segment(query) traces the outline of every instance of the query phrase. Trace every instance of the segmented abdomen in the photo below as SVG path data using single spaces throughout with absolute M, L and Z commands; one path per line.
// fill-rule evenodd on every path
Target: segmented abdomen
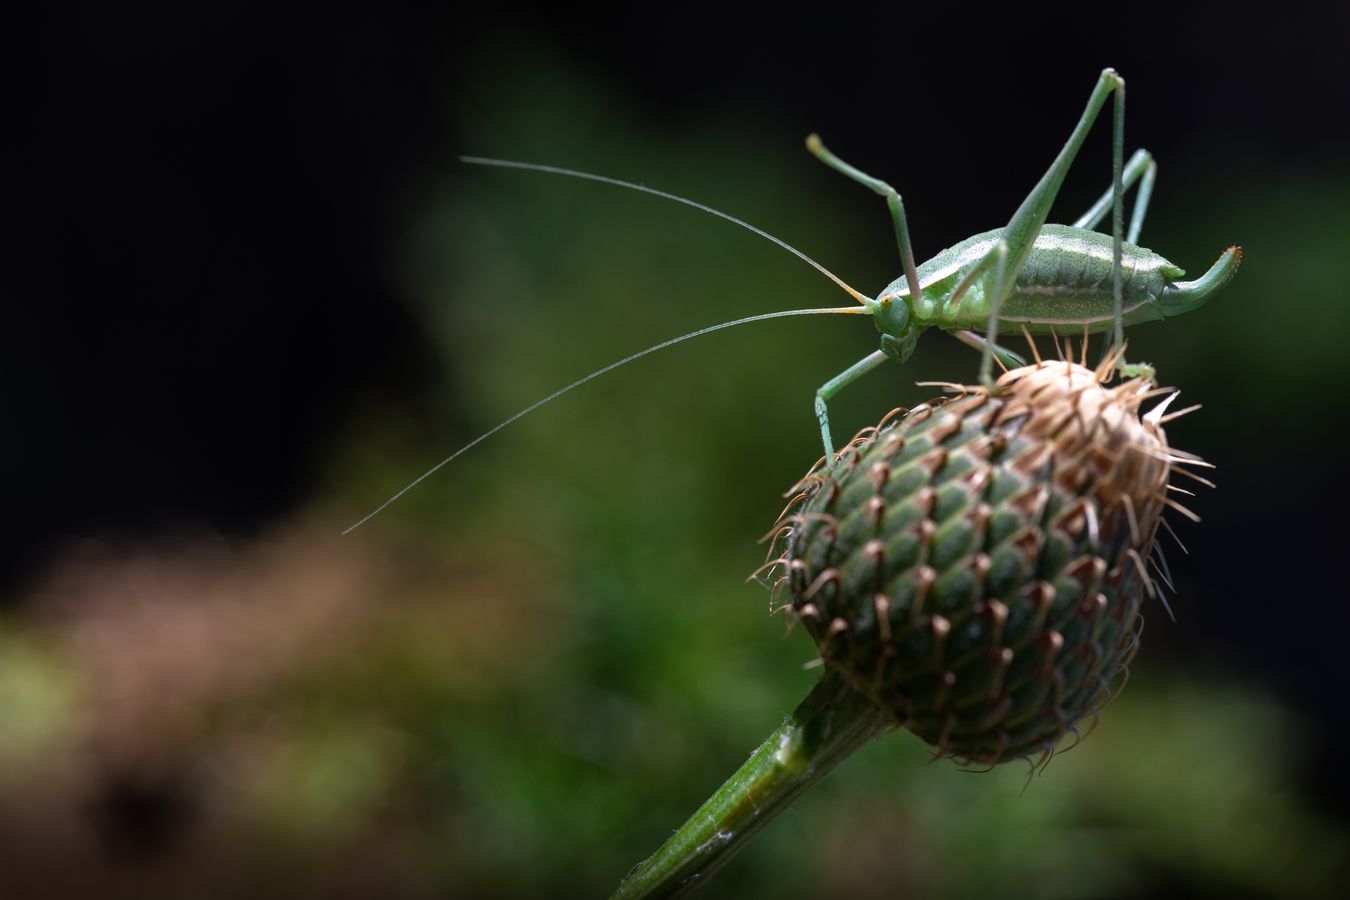
M 1112 280 L 1112 236 L 1070 226 L 1046 224 L 1015 277 L 1013 289 L 1000 311 L 1000 320 L 1013 329 L 1025 327 L 1034 334 L 1070 327 L 1098 331 L 1111 327 L 1114 315 Z M 983 328 L 988 322 L 991 275 L 977 280 L 958 303 L 951 299 L 962 278 L 984 258 L 1003 236 L 1003 229 L 978 234 L 938 254 L 918 269 L 925 297 L 914 306 L 919 324 L 948 328 Z M 1185 273 L 1153 251 L 1124 242 L 1122 249 L 1122 301 L 1124 317 L 1137 321 L 1161 317 L 1152 304 L 1170 281 Z M 908 294 L 905 279 L 899 278 L 886 289 L 888 293 Z
M 1048 241 L 1039 239 L 1018 274 L 1013 291 L 1000 310 L 1000 320 L 1011 325 L 1024 325 L 1033 332 L 1055 326 L 1087 326 L 1092 330 L 1110 325 L 1114 316 L 1114 300 L 1110 238 L 1106 237 L 1104 249 L 1095 241 L 1074 240 L 1074 246 L 1065 246 L 1053 234 Z M 1122 257 L 1122 306 L 1127 314 L 1155 301 L 1167 283 L 1162 270 L 1167 261 L 1148 251 L 1132 247 Z

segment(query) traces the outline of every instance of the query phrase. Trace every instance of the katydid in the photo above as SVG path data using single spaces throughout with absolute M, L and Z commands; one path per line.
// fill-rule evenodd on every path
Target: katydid
M 991 387 L 994 358 L 1004 366 L 1024 363 L 1018 355 L 996 344 L 1003 325 L 1034 335 L 1064 330 L 1110 332 L 1121 370 L 1126 374 L 1152 373 L 1148 366 L 1123 362 L 1123 326 L 1179 315 L 1199 307 L 1234 276 L 1243 258 L 1240 246 L 1230 245 L 1202 277 L 1180 281 L 1184 271 L 1156 253 L 1136 245 L 1156 180 L 1157 164 L 1143 148 L 1123 162 L 1125 80 L 1109 67 L 1102 72 L 1080 119 L 1059 154 L 1004 227 L 972 236 L 916 266 L 901 195 L 887 183 L 857 170 L 827 150 L 816 134 L 807 138 L 807 149 L 825 164 L 884 197 L 892 217 L 903 273 L 874 298 L 861 294 L 811 258 L 777 238 L 737 218 L 686 198 L 620 180 L 559 167 L 479 157 L 461 157 L 461 162 L 565 175 L 632 189 L 691 206 L 751 230 L 806 261 L 856 299 L 860 306 L 778 311 L 721 323 L 657 344 L 593 372 L 516 413 L 439 462 L 346 530 L 353 531 L 436 471 L 499 430 L 588 381 L 650 353 L 716 330 L 771 318 L 832 314 L 870 315 L 880 336 L 880 348 L 821 385 L 813 403 L 828 467 L 835 456 L 827 404 L 840 390 L 889 359 L 904 363 L 913 352 L 919 335 L 932 326 L 951 333 L 981 351 L 980 382 Z M 1070 225 L 1046 224 L 1050 208 L 1093 122 L 1114 93 L 1112 184 L 1093 206 Z M 1123 195 L 1137 183 L 1138 189 L 1127 233 L 1123 222 Z M 1110 210 L 1113 232 L 1108 235 L 1093 230 Z

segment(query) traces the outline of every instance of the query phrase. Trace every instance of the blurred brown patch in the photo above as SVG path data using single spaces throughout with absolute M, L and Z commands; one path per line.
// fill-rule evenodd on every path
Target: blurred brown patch
M 392 548 L 340 537 L 331 522 L 298 524 L 241 547 L 210 539 L 124 546 L 89 541 L 69 552 L 24 602 L 25 615 L 0 631 L 0 652 L 12 643 L 11 665 L 26 665 L 7 695 L 0 674 L 0 714 L 43 703 L 39 728 L 14 747 L 0 741 L 0 891 L 6 898 L 70 896 L 218 896 L 257 893 L 361 896 L 396 884 L 403 849 L 387 834 L 403 761 L 404 727 L 382 709 L 381 675 L 429 682 L 451 693 L 485 691 L 484 681 L 530 671 L 521 660 L 538 659 L 549 616 L 539 606 L 541 576 L 504 560 L 436 559 L 427 548 Z

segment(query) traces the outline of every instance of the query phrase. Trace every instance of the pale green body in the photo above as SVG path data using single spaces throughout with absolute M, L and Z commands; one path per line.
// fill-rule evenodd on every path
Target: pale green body
M 998 322 L 1015 332 L 1025 327 L 1030 334 L 1068 333 L 1099 332 L 1113 328 L 1115 307 L 1112 281 L 1113 243 L 1111 235 L 1072 226 L 1049 224 L 1043 226 L 999 311 Z M 902 298 L 910 308 L 913 325 L 948 330 L 983 329 L 988 323 L 991 303 L 983 282 L 977 280 L 956 304 L 950 300 L 960 280 L 995 248 L 1006 230 L 1000 228 L 973 236 L 941 252 L 917 268 L 922 295 L 917 303 L 911 295 L 906 276 L 900 276 L 878 295 Z M 1122 319 L 1126 326 L 1164 318 L 1161 305 L 1170 285 L 1185 272 L 1153 251 L 1122 242 Z
M 1182 283 L 1183 271 L 1163 257 L 1136 244 L 1156 176 L 1156 164 L 1144 149 L 1135 153 L 1127 167 L 1123 161 L 1124 79 L 1108 68 L 1101 75 L 1081 118 L 1054 162 L 1023 201 L 1005 227 L 975 235 L 916 267 L 902 198 L 894 188 L 835 157 L 814 134 L 807 141 L 808 149 L 826 164 L 885 198 L 893 221 L 904 273 L 875 298 L 860 298 L 881 336 L 880 348 L 821 386 L 814 403 L 828 465 L 834 456 L 826 403 L 840 390 L 889 359 L 904 363 L 913 352 L 919 335 L 932 326 L 952 333 L 982 350 L 980 381 L 993 389 L 992 364 L 996 358 L 1005 366 L 1024 364 L 1019 356 L 995 343 L 1002 330 L 1035 334 L 1112 332 L 1117 364 L 1124 374 L 1152 374 L 1147 364 L 1126 365 L 1123 358 L 1123 327 L 1185 313 L 1201 305 L 1234 275 L 1241 261 L 1241 248 L 1230 246 L 1201 278 Z M 1073 225 L 1047 224 L 1048 214 L 1060 187 L 1098 112 L 1114 93 L 1112 187 Z M 1123 194 L 1136 181 L 1140 187 L 1127 233 L 1123 222 Z M 1111 211 L 1111 234 L 1092 230 Z

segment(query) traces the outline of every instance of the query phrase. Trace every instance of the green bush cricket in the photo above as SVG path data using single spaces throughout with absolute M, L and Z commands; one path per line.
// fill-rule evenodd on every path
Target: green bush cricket
M 725 322 L 662 342 L 597 370 L 529 406 L 485 432 L 417 477 L 345 531 L 353 531 L 446 464 L 503 428 L 584 383 L 650 353 L 711 332 L 751 322 L 791 316 L 837 314 L 870 315 L 880 336 L 880 348 L 824 383 L 815 394 L 814 406 L 827 466 L 835 455 L 827 404 L 840 390 L 890 359 L 903 364 L 913 352 L 919 335 L 931 327 L 947 331 L 981 351 L 980 380 L 992 386 L 992 364 L 1023 365 L 1020 356 L 996 344 L 1001 329 L 1014 327 L 1029 335 L 1054 334 L 1058 331 L 1110 332 L 1114 347 L 1123 347 L 1123 326 L 1175 316 L 1196 309 L 1234 276 L 1242 260 L 1241 247 L 1232 244 L 1198 280 L 1180 281 L 1184 271 L 1156 253 L 1136 245 L 1156 180 L 1157 164 L 1143 148 L 1123 162 L 1125 81 L 1110 67 L 1102 72 L 1079 120 L 1059 154 L 1004 227 L 972 236 L 916 267 L 901 195 L 888 184 L 852 167 L 827 150 L 816 134 L 807 139 L 807 149 L 825 164 L 885 198 L 892 218 L 904 272 L 874 298 L 861 294 L 811 258 L 777 238 L 737 218 L 686 198 L 620 180 L 559 167 L 479 157 L 461 157 L 461 162 L 563 175 L 633 189 L 697 208 L 755 232 L 809 263 L 857 300 L 859 306 L 772 312 Z M 1070 225 L 1047 224 L 1048 215 L 1062 183 L 1099 112 L 1113 93 L 1112 184 L 1093 206 Z M 1127 233 L 1123 224 L 1123 196 L 1139 183 Z M 1120 369 L 1130 375 L 1152 373 L 1148 365 L 1124 363 L 1121 354 Z M 1110 236 L 1094 230 L 1109 210 L 1113 219 Z

